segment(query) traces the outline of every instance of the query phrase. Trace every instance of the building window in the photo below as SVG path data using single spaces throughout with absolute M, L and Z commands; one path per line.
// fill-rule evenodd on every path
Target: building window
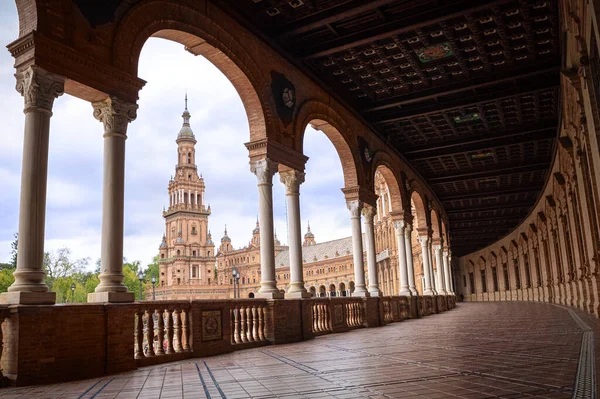
M 504 263 L 503 266 L 503 272 L 504 278 L 505 290 L 510 290 L 510 284 L 509 280 L 508 267 L 506 263 Z
M 198 234 L 197 233 L 196 228 L 196 226 L 192 226 L 192 230 L 191 234 L 194 235 Z
M 161 255 L 161 259 L 164 259 L 164 255 L 165 257 L 164 253 L 162 254 Z
M 530 266 L 527 258 L 525 258 L 525 262 L 526 282 L 526 288 L 530 288 L 531 286 L 531 279 Z M 525 256 L 527 256 L 526 254 Z
M 517 259 L 513 259 L 514 265 L 515 275 L 516 285 L 516 289 L 521 289 L 521 283 L 519 269 L 518 261 Z
M 195 255 L 196 257 L 196 251 L 195 250 L 192 252 L 194 257 Z
M 180 250 L 176 250 L 178 251 L 176 252 L 178 257 L 180 254 Z

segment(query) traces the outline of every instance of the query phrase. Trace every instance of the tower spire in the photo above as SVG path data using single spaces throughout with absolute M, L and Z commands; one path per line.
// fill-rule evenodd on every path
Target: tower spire
M 188 100 L 187 95 L 187 91 L 186 89 L 185 98 L 185 111 L 189 110 L 188 109 L 187 102 Z

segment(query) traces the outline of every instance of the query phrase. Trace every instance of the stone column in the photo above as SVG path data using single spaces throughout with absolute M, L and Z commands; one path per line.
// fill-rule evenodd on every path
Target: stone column
M 366 240 L 367 244 L 367 259 L 369 280 L 368 285 L 368 291 L 371 296 L 381 296 L 382 294 L 379 285 L 377 273 L 376 254 L 374 232 L 374 219 L 376 212 L 375 208 L 367 205 L 363 208 L 362 213 L 365 219 L 364 223 L 365 227 Z
M 50 73 L 39 67 L 33 65 L 15 75 L 17 79 L 16 89 L 24 98 L 24 108 L 25 118 L 21 182 L 17 266 L 14 276 L 15 280 L 6 293 L 1 294 L 0 301 L 5 304 L 55 304 L 55 292 L 49 292 L 44 280 L 46 275 L 43 266 L 48 155 L 50 121 L 54 99 L 64 93 L 64 78 Z
M 438 294 L 436 288 L 435 273 L 433 267 L 432 245 L 432 241 L 431 237 L 428 241 L 428 247 L 427 254 L 429 258 L 429 264 L 430 280 L 431 288 L 435 296 Z
M 434 250 L 436 258 L 437 276 L 437 280 L 438 282 L 437 287 L 438 287 L 437 291 L 439 295 L 447 295 L 445 284 L 444 275 L 444 268 L 442 256 L 442 246 L 437 244 L 432 246 Z
M 369 295 L 366 289 L 365 280 L 365 276 L 363 258 L 363 252 L 361 224 L 361 214 L 363 206 L 363 202 L 357 200 L 346 202 L 351 215 L 351 224 L 352 232 L 353 252 L 354 272 L 355 282 L 355 289 L 352 296 L 360 296 L 364 297 Z
M 414 296 L 418 295 L 418 291 L 416 290 L 414 268 L 412 246 L 412 226 L 410 223 L 406 223 L 405 230 L 404 229 L 405 239 L 406 261 L 407 267 L 408 283 L 410 292 Z
M 446 289 L 448 295 L 454 295 L 454 293 L 451 284 L 451 274 L 449 262 L 449 254 L 447 250 L 444 250 L 443 253 L 444 276 L 445 285 Z
M 278 164 L 268 159 L 263 159 L 250 162 L 251 170 L 256 176 L 258 181 L 259 201 L 260 250 L 261 264 L 261 287 L 255 297 L 277 299 L 281 299 L 285 296 L 278 290 L 275 275 L 274 236 L 273 219 L 272 182 L 273 175 L 277 172 Z
M 424 275 L 425 287 L 423 291 L 423 295 L 435 295 L 432 289 L 431 284 L 431 279 L 430 258 L 427 253 L 428 253 L 429 241 L 429 237 L 425 236 L 420 236 L 419 238 L 421 245 L 422 250 L 423 266 Z
M 104 124 L 103 194 L 102 207 L 101 265 L 100 282 L 94 293 L 88 294 L 88 302 L 131 302 L 135 300 L 134 293 L 129 292 L 123 281 L 123 243 L 124 219 L 125 148 L 127 124 L 136 118 L 137 104 L 123 102 L 115 97 L 109 97 L 104 100 L 92 104 L 94 109 L 94 117 Z
M 289 250 L 290 264 L 290 282 L 287 297 L 302 298 L 309 298 L 310 294 L 307 292 L 303 278 L 302 250 L 301 227 L 299 192 L 300 185 L 304 182 L 305 174 L 295 170 L 291 170 L 280 173 L 280 178 L 286 187 L 288 222 Z
M 407 261 L 407 256 L 405 234 L 405 222 L 401 220 L 399 221 L 394 221 L 394 225 L 397 242 L 397 247 L 399 270 L 400 287 L 399 291 L 399 295 L 406 296 L 412 296 L 409 286 L 408 274 Z

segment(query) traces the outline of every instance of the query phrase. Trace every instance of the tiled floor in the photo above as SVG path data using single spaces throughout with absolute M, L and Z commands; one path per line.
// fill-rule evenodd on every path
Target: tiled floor
M 230 398 L 456 398 L 570 398 L 573 393 L 583 331 L 566 309 L 548 304 L 505 302 L 501 303 L 462 303 L 449 312 L 372 329 L 364 329 L 342 334 L 323 336 L 309 342 L 260 348 L 204 359 L 196 359 L 138 370 L 134 372 L 72 383 L 0 390 L 0 398 Z M 600 324 L 597 319 L 577 311 L 582 320 L 593 329 L 596 343 L 600 342 Z

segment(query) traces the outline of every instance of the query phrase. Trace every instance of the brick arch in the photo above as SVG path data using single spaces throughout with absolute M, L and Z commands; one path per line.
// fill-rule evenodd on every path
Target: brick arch
M 416 215 L 416 226 L 413 226 L 419 229 L 424 230 L 429 228 L 429 218 L 427 217 L 428 211 L 427 205 L 426 198 L 424 199 L 421 194 L 418 190 L 412 190 L 411 195 L 411 206 L 414 206 Z
M 430 213 L 430 222 L 431 220 L 430 226 L 432 233 L 432 239 L 438 242 L 440 242 L 442 237 L 441 229 L 440 220 L 438 213 L 435 209 L 432 209 Z
M 405 209 L 404 204 L 406 203 L 405 194 L 401 181 L 393 170 L 394 170 L 391 165 L 391 159 L 388 154 L 387 154 L 380 151 L 375 154 L 372 163 L 373 176 L 370 180 L 374 183 L 375 181 L 374 176 L 377 172 L 381 173 L 389 190 L 392 207 L 392 212 L 401 212 Z
M 143 47 L 149 37 L 159 37 L 183 44 L 187 50 L 197 55 L 202 55 L 217 67 L 230 81 L 240 96 L 248 117 L 251 142 L 268 137 L 271 130 L 274 105 L 271 100 L 270 81 L 263 76 L 257 64 L 226 28 L 227 17 L 217 11 L 209 17 L 193 7 L 170 0 L 151 0 L 135 6 L 127 12 L 119 23 L 113 44 L 112 54 L 114 66 L 137 76 L 139 58 Z
M 345 121 L 336 111 L 326 104 L 321 103 L 317 101 L 306 101 L 301 107 L 296 117 L 294 128 L 294 149 L 303 154 L 303 144 L 306 127 L 310 124 L 325 134 L 334 146 L 341 162 L 343 171 L 345 188 L 360 186 L 365 186 L 362 162 L 359 154 L 351 150 L 358 145 L 349 145 L 356 140 Z

